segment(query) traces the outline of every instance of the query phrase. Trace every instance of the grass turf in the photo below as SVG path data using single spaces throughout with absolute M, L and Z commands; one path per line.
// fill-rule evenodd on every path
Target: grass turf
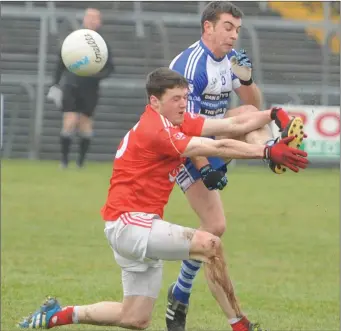
M 310 170 L 297 174 L 287 173 L 277 177 L 267 169 L 238 167 L 230 170 L 229 185 L 222 193 L 228 224 L 223 240 L 236 290 L 244 310 L 252 320 L 257 320 L 271 330 L 339 330 L 339 170 Z M 1 322 L 1 330 L 14 330 L 19 319 L 37 308 L 47 294 L 56 295 L 64 305 L 84 304 L 107 300 L 122 300 L 120 273 L 105 238 L 99 212 L 106 197 L 111 169 L 111 163 L 90 163 L 82 172 L 75 169 L 60 170 L 55 162 L 41 162 L 5 160 L 2 164 L 1 175 L 2 204 Z M 195 281 L 187 324 L 189 330 L 229 330 L 226 320 L 209 292 L 202 271 Z M 172 222 L 194 227 L 198 227 L 198 220 L 180 191 L 176 186 L 166 210 L 165 218 Z M 163 330 L 167 288 L 170 283 L 177 278 L 180 262 L 166 262 L 165 266 L 163 287 L 155 308 L 151 330 Z M 61 327 L 65 330 L 109 330 L 114 328 L 77 325 Z

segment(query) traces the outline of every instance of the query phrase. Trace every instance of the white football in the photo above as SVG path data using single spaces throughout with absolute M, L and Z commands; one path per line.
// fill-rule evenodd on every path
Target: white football
M 105 65 L 108 58 L 108 49 L 106 43 L 100 34 L 95 31 L 87 29 L 79 29 L 69 34 L 62 43 L 61 54 L 64 64 L 69 71 L 80 76 L 91 76 L 99 72 Z

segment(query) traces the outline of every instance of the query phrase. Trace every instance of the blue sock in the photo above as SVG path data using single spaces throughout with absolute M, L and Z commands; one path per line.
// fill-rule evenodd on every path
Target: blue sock
M 184 304 L 188 304 L 193 282 L 195 277 L 201 266 L 202 262 L 194 260 L 187 260 L 182 262 L 181 270 L 179 274 L 178 278 L 173 290 L 173 294 L 176 300 L 177 300 Z

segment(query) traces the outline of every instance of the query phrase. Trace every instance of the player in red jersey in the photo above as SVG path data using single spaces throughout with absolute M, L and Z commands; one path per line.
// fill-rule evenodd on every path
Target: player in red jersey
M 205 262 L 205 274 L 213 295 L 223 298 L 221 307 L 227 318 L 243 316 L 232 287 L 225 262 L 221 240 L 216 236 L 204 231 L 183 227 L 163 220 L 163 211 L 174 185 L 176 176 L 185 157 L 200 156 L 214 156 L 239 159 L 268 159 L 284 165 L 294 171 L 306 168 L 308 161 L 305 152 L 286 146 L 293 138 L 286 138 L 272 146 L 253 145 L 231 139 L 215 140 L 199 136 L 223 135 L 230 138 L 239 137 L 262 127 L 275 119 L 277 123 L 288 122 L 284 111 L 279 109 L 246 114 L 231 118 L 206 120 L 186 112 L 188 85 L 186 79 L 179 74 L 167 68 L 159 68 L 149 74 L 146 86 L 149 102 L 138 123 L 126 135 L 117 150 L 107 200 L 102 210 L 102 216 L 105 221 L 105 233 L 116 260 L 122 270 L 122 280 L 124 296 L 123 302 L 103 302 L 82 306 L 70 306 L 63 309 L 55 298 L 50 298 L 34 313 L 19 324 L 23 328 L 47 328 L 74 323 L 117 326 L 132 329 L 144 329 L 149 325 L 155 301 L 161 288 L 162 272 L 162 260 L 182 260 L 190 258 Z M 244 316 L 237 324 L 232 325 L 233 330 L 238 331 L 259 330 L 258 325 L 249 323 Z

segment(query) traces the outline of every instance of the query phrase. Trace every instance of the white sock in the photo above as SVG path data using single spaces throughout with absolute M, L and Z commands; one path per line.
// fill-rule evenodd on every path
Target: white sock
M 235 324 L 241 320 L 243 318 L 231 318 L 233 319 L 229 319 L 229 321 L 230 325 Z
M 272 139 L 268 140 L 265 144 L 266 146 L 270 146 L 274 145 L 277 141 L 277 139 Z
M 72 317 L 73 324 L 78 324 L 79 320 L 78 322 L 78 306 L 74 306 Z

